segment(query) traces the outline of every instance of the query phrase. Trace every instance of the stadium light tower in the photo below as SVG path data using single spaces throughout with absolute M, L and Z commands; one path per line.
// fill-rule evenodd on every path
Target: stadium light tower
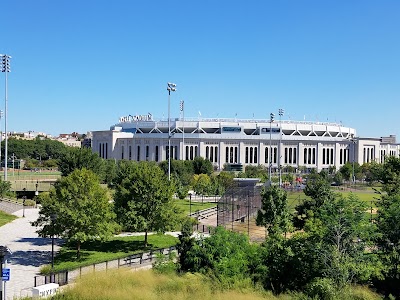
M 279 116 L 280 134 L 279 145 L 278 152 L 279 150 L 278 157 L 279 161 L 278 165 L 279 171 L 279 186 L 282 187 L 282 179 L 281 162 L 281 153 L 282 135 L 282 123 L 281 119 L 284 114 L 284 109 L 279 109 L 278 112 Z
M 0 110 L 0 170 L 1 168 L 1 161 L 2 163 L 1 155 L 1 151 L 2 137 L 1 122 L 2 117 L 3 119 L 3 110 Z
M 269 177 L 269 184 L 272 185 L 271 177 L 272 169 L 272 123 L 274 120 L 275 115 L 272 113 L 270 113 L 270 142 L 269 149 L 270 147 L 269 154 L 269 171 L 268 169 Z
M 10 60 L 12 57 L 6 54 L 0 54 L 1 60 L 1 72 L 5 73 L 5 109 L 4 113 L 5 117 L 5 163 L 4 176 L 4 180 L 7 181 L 8 157 L 8 146 L 7 125 L 7 115 L 8 99 L 8 95 L 7 84 L 8 74 L 10 71 Z
M 171 170 L 171 136 L 170 117 L 170 98 L 171 92 L 175 92 L 177 90 L 176 88 L 176 84 L 168 82 L 167 84 L 168 96 L 168 180 L 170 180 Z

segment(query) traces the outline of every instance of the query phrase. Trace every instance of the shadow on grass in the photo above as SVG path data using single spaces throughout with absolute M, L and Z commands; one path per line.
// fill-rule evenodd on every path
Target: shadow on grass
M 77 259 L 77 255 L 76 250 L 71 248 L 70 251 L 60 251 L 55 258 L 55 263 L 68 262 L 84 262 L 89 259 L 91 254 L 87 252 L 83 251 L 80 252 L 80 257 L 81 258 Z
M 153 248 L 152 244 L 148 242 L 147 247 L 144 247 L 144 241 L 128 240 L 130 241 L 116 240 L 111 240 L 109 241 L 90 241 L 82 243 L 81 247 L 81 251 L 94 251 L 99 252 L 114 253 L 123 252 L 128 253 L 136 251 L 144 251 Z M 68 250 L 76 250 L 76 244 L 67 244 Z

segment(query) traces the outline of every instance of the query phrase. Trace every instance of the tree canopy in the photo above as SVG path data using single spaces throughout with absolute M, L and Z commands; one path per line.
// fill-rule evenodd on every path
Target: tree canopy
M 145 231 L 145 246 L 147 246 L 147 235 L 149 231 L 165 231 L 173 228 L 180 221 L 180 215 L 177 208 L 172 201 L 172 197 L 174 189 L 171 181 L 169 181 L 165 174 L 158 165 L 148 162 L 126 162 L 119 172 L 117 177 L 115 197 L 115 210 L 120 221 L 126 230 L 141 231 Z
M 31 224 L 39 228 L 37 232 L 40 236 L 47 237 L 53 235 L 57 235 L 64 239 L 68 242 L 76 244 L 77 256 L 79 259 L 81 243 L 90 240 L 105 240 L 112 236 L 118 228 L 115 222 L 115 216 L 106 190 L 100 185 L 98 176 L 89 170 L 83 169 L 77 169 L 67 176 L 62 178 L 55 183 L 54 189 L 51 189 L 49 193 L 43 193 L 39 195 L 39 199 L 41 206 L 38 219 Z
M 65 155 L 60 158 L 58 165 L 59 169 L 63 176 L 67 176 L 75 170 L 84 168 L 92 171 L 96 174 L 101 178 L 103 177 L 103 160 L 99 157 L 97 153 L 93 153 L 92 149 L 86 148 L 78 148 L 72 147 L 68 149 Z

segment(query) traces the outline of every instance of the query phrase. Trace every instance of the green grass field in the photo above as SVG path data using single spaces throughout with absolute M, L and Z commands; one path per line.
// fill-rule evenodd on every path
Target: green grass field
M 213 207 L 217 206 L 216 205 L 216 203 L 212 202 L 196 202 L 192 201 L 190 206 L 190 201 L 186 199 L 184 200 L 174 200 L 174 203 L 182 210 L 185 215 L 189 215 L 190 211 L 190 209 L 192 213 L 196 212 L 197 210 L 201 210 Z
M 70 270 L 89 265 L 115 259 L 121 258 L 133 254 L 154 249 L 165 248 L 176 245 L 178 239 L 169 235 L 154 234 L 148 236 L 148 246 L 144 248 L 144 236 L 133 236 L 115 237 L 108 241 L 104 242 L 99 242 L 101 241 L 83 243 L 81 247 L 81 259 L 76 258 L 75 244 L 63 246 L 55 258 L 54 267 L 55 271 Z M 45 267 L 41 272 L 47 272 L 51 270 Z
M 2 211 L 0 211 L 0 227 L 12 221 L 17 218 L 16 216 L 8 214 Z

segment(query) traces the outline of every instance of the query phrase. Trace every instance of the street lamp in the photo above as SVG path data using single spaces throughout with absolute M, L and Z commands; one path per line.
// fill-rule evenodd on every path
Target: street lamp
M 25 217 L 25 208 L 26 194 L 26 188 L 23 188 L 23 194 L 24 194 L 22 198 L 23 198 L 23 217 Z
M 184 124 L 184 100 L 181 100 L 180 103 L 180 110 L 182 113 L 182 153 L 181 151 L 182 160 L 185 160 L 185 154 L 184 137 L 184 129 L 185 131 Z
M 279 170 L 279 186 L 282 187 L 282 180 L 281 163 L 281 152 L 282 134 L 282 127 L 281 118 L 284 114 L 284 109 L 279 109 L 278 112 L 279 116 L 280 130 L 280 136 L 278 152 L 278 156 L 279 162 L 278 166 Z
M 5 163 L 4 180 L 7 181 L 7 172 L 8 164 L 7 166 L 8 160 L 8 145 L 7 126 L 7 117 L 8 97 L 7 82 L 8 76 L 7 76 L 10 71 L 10 60 L 12 57 L 6 54 L 0 54 L 1 60 L 1 72 L 5 73 Z
M 0 169 L 2 164 L 1 153 L 2 136 L 1 125 L 1 120 L 3 116 L 3 110 L 0 110 Z
M 54 225 L 57 218 L 57 214 L 55 213 L 54 213 L 50 215 L 52 230 L 52 237 L 51 254 L 51 280 L 49 281 L 53 282 L 52 277 L 54 276 L 53 272 L 54 274 L 54 237 L 55 229 L 54 231 L 55 226 Z
M 272 123 L 274 120 L 275 115 L 272 113 L 270 113 L 270 136 L 269 155 L 269 184 L 272 185 L 271 177 L 272 169 Z
M 170 98 L 171 92 L 175 92 L 176 90 L 176 84 L 168 82 L 167 84 L 168 96 L 168 180 L 170 180 L 171 166 L 171 137 L 170 118 Z
M 356 142 L 354 138 L 351 140 L 353 143 L 353 152 L 352 167 L 352 180 L 354 186 L 355 184 L 355 144 Z
M 14 163 L 16 158 L 17 160 L 17 158 L 14 153 L 13 153 L 11 157 L 12 161 L 13 175 L 12 173 L 14 181 L 15 180 L 15 176 L 14 178 L 15 175 L 14 173 L 15 171 L 15 166 Z

